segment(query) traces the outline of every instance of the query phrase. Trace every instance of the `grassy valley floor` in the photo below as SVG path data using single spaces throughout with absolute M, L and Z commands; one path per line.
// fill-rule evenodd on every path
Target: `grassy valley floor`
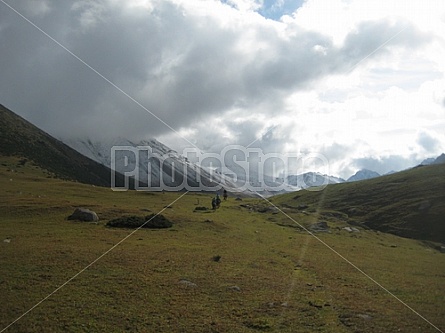
M 293 221 L 307 227 L 320 219 L 319 214 L 293 210 L 284 213 L 274 210 L 259 212 L 253 208 L 264 204 L 263 199 L 245 199 L 236 202 L 232 196 L 216 211 L 193 212 L 196 206 L 210 206 L 211 195 L 191 193 L 172 193 L 114 192 L 109 189 L 54 179 L 52 175 L 19 158 L 0 157 L 0 293 L 2 298 L 0 316 L 0 332 L 312 332 L 437 332 L 445 329 L 445 255 L 419 241 L 359 228 L 360 232 L 349 232 L 341 228 L 347 225 L 339 218 L 329 220 L 330 232 L 310 235 Z M 160 212 L 174 223 L 173 228 L 157 230 L 112 229 L 105 226 L 108 220 L 125 215 L 146 215 Z M 94 210 L 101 219 L 98 223 L 74 222 L 66 219 L 78 206 Z

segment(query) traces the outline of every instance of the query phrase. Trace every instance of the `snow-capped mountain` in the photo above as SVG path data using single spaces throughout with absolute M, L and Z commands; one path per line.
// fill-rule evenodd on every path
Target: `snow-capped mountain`
M 311 187 L 320 186 L 324 186 L 330 184 L 334 184 L 341 183 L 345 181 L 344 179 L 315 172 L 307 172 L 307 173 L 296 175 L 290 175 L 286 177 L 286 181 L 288 184 L 298 188 L 299 189 L 305 189 Z
M 238 165 L 228 166 L 217 166 L 224 162 L 207 158 L 212 163 L 204 163 L 205 157 L 213 154 L 204 154 L 199 158 L 190 158 L 178 153 L 155 139 L 151 139 L 137 142 L 122 138 L 105 141 L 96 141 L 88 139 L 64 140 L 65 143 L 84 155 L 122 174 L 130 175 L 141 183 L 141 189 L 153 190 L 162 185 L 167 185 L 166 190 L 180 190 L 184 189 L 192 190 L 217 191 L 221 186 L 230 192 L 252 196 L 256 194 L 268 196 L 284 192 L 296 191 L 301 188 L 267 175 L 260 175 L 257 171 L 245 170 Z M 192 156 L 197 150 L 192 149 Z M 143 187 L 150 184 L 149 188 Z M 196 162 L 198 159 L 201 163 Z
M 381 176 L 380 174 L 374 171 L 366 169 L 364 169 L 357 171 L 355 174 L 347 179 L 347 182 L 359 181 L 361 180 L 370 179 Z
M 230 192 L 239 192 L 239 187 L 227 177 L 211 168 L 206 168 L 191 162 L 187 158 L 154 139 L 135 142 L 122 138 L 118 138 L 105 142 L 89 140 L 65 140 L 65 143 L 84 155 L 120 173 L 135 179 L 139 185 L 139 189 L 154 190 L 177 190 L 218 191 L 222 186 Z M 125 189 L 126 184 L 117 184 L 117 188 Z

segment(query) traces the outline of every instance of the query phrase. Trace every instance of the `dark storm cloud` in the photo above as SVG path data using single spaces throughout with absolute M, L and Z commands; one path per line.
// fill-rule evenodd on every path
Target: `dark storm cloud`
M 370 22 L 360 25 L 356 31 L 347 37 L 344 46 L 337 48 L 328 37 L 309 31 L 298 31 L 290 37 L 282 38 L 266 20 L 225 26 L 219 24 L 209 16 L 195 16 L 177 5 L 166 1 L 156 2 L 152 10 L 126 6 L 126 2 L 86 2 L 42 1 L 36 2 L 21 1 L 12 3 L 40 27 L 86 63 L 115 84 L 174 129 L 192 126 L 199 118 L 209 120 L 235 107 L 273 113 L 280 110 L 285 96 L 293 91 L 306 88 L 326 75 L 348 71 L 365 58 L 379 56 L 394 46 L 416 47 L 427 39 L 405 23 L 390 24 L 386 21 Z M 97 136 L 153 137 L 171 131 L 168 127 L 150 114 L 24 20 L 5 5 L 0 2 L 0 73 L 0 102 L 58 137 Z M 242 42 L 249 37 L 252 45 L 261 45 L 254 49 L 243 48 Z M 390 38 L 403 30 L 397 38 Z

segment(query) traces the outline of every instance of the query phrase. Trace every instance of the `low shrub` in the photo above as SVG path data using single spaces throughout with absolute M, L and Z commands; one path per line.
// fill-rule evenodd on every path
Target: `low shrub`
M 158 229 L 165 228 L 169 228 L 173 226 L 173 223 L 162 215 L 151 214 L 145 217 L 135 216 L 125 216 L 121 217 L 111 220 L 106 225 L 110 227 L 125 228 L 138 228 L 140 227 L 145 228 Z

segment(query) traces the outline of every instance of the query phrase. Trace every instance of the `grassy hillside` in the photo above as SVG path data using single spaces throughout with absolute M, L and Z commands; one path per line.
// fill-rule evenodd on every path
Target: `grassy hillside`
M 445 164 L 418 167 L 402 172 L 364 181 L 331 185 L 327 186 L 323 191 L 303 191 L 277 196 L 272 201 L 276 204 L 289 210 L 305 210 L 311 212 L 317 212 L 326 217 L 335 216 L 354 225 L 358 225 L 406 237 L 441 242 L 445 242 Z
M 46 171 L 27 163 L 21 166 L 21 158 L 0 156 L 0 291 L 0 332 L 15 332 L 253 332 L 434 332 L 445 329 L 444 289 L 445 255 L 417 241 L 359 228 L 360 232 L 348 232 L 343 229 L 344 221 L 329 216 L 330 233 L 318 233 L 316 238 L 301 230 L 290 218 L 306 226 L 319 221 L 319 214 L 287 208 L 286 216 L 272 209 L 259 213 L 256 208 L 265 203 L 259 199 L 227 200 L 218 211 L 193 212 L 196 206 L 210 206 L 211 196 L 203 194 L 121 192 L 47 177 Z M 106 228 L 105 222 L 123 215 L 145 215 L 163 210 L 162 214 L 175 223 L 173 228 L 160 230 L 140 230 L 131 235 L 132 230 Z M 101 219 L 99 223 L 72 222 L 65 219 L 77 207 L 85 207 L 96 211 Z M 320 240 L 345 257 L 349 263 L 323 244 Z M 33 309 L 13 324 L 9 325 L 33 307 Z M 380 283 L 387 291 L 376 284 L 369 277 Z
M 110 186 L 110 170 L 102 165 L 85 157 L 17 115 L 0 104 L 0 155 L 7 156 L 18 156 L 23 157 L 22 162 L 24 164 L 28 161 L 32 162 L 44 169 L 48 170 L 50 176 L 103 186 Z

